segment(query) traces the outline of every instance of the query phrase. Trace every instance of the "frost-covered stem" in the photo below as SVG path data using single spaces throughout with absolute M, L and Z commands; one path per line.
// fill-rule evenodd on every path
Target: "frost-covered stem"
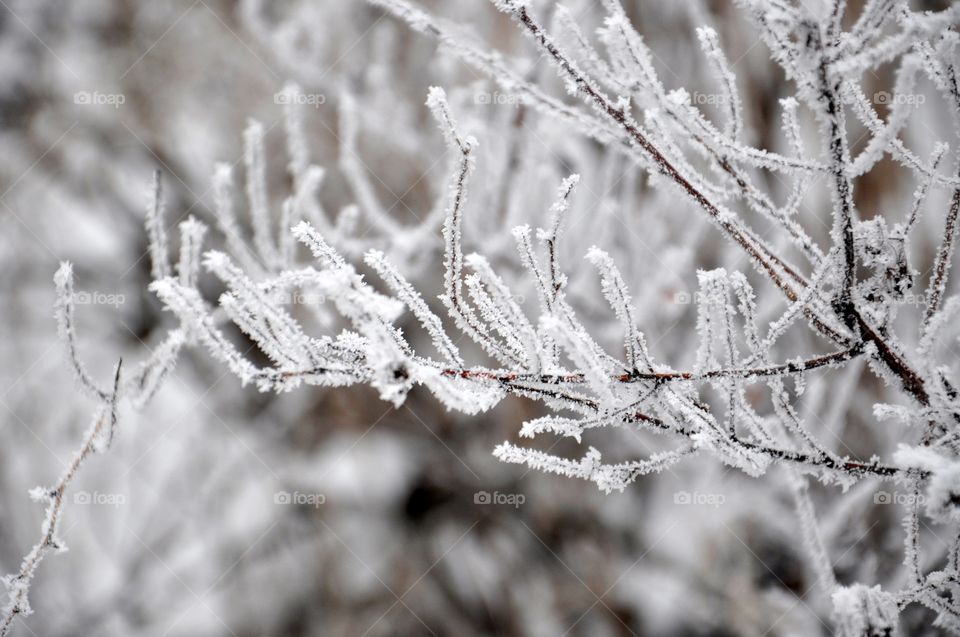
M 265 268 L 262 259 L 255 254 L 246 243 L 240 231 L 236 214 L 234 210 L 232 197 L 233 187 L 231 169 L 230 165 L 223 163 L 218 163 L 215 168 L 213 179 L 213 187 L 216 217 L 220 228 L 232 253 L 249 273 L 255 273 L 262 272 Z
M 104 448 L 109 449 L 112 445 L 118 424 L 118 413 L 119 401 L 121 393 L 121 385 L 120 387 L 121 378 L 122 358 L 120 358 L 115 368 L 113 387 L 110 397 L 108 413 L 108 429 L 106 443 Z
M 463 268 L 462 223 L 467 194 L 467 185 L 474 166 L 473 152 L 477 143 L 473 137 L 465 137 L 461 135 L 451 114 L 443 90 L 438 87 L 431 87 L 428 97 L 427 104 L 439 124 L 449 147 L 459 153 L 460 159 L 450 184 L 444 224 L 441 229 L 444 240 L 444 301 L 458 326 L 493 356 L 519 363 L 519 359 L 510 354 L 507 348 L 502 347 L 482 324 L 473 309 L 467 302 L 463 293 Z
M 74 286 L 72 265 L 68 262 L 63 262 L 54 277 L 57 293 L 57 300 L 55 306 L 55 311 L 58 323 L 59 336 L 66 346 L 68 356 L 73 374 L 80 386 L 85 392 L 101 401 L 109 400 L 109 394 L 99 387 L 87 370 L 79 355 L 77 341 L 75 319 Z
M 85 434 L 82 444 L 56 484 L 48 489 L 37 487 L 31 491 L 31 498 L 48 503 L 41 528 L 42 538 L 24 557 L 18 572 L 4 577 L 4 583 L 8 586 L 10 599 L 0 619 L 0 637 L 8 637 L 17 616 L 29 616 L 32 612 L 29 603 L 29 591 L 38 567 L 50 551 L 62 551 L 67 548 L 57 536 L 62 514 L 65 492 L 76 476 L 81 466 L 90 455 L 101 450 L 101 439 L 106 438 L 106 448 L 112 440 L 117 423 L 117 414 L 122 360 L 116 365 L 112 391 L 99 409 L 93 422 Z
M 611 377 L 611 381 L 621 383 L 634 383 L 646 381 L 653 381 L 659 383 L 683 381 L 699 381 L 720 378 L 744 379 L 793 375 L 820 368 L 842 364 L 863 353 L 864 349 L 862 345 L 857 345 L 848 349 L 800 361 L 793 361 L 779 365 L 749 368 L 731 368 L 708 370 L 700 372 L 675 371 L 667 372 L 642 372 L 635 370 L 631 372 Z M 447 368 L 440 371 L 444 376 L 478 380 L 490 380 L 504 383 L 515 382 L 530 382 L 548 385 L 582 384 L 587 382 L 585 375 L 580 373 L 566 374 L 529 374 L 520 372 L 491 370 L 479 368 L 464 369 L 460 368 Z M 319 373 L 317 369 L 284 372 L 285 377 L 308 376 Z
M 781 449 L 750 442 L 734 437 L 736 443 L 749 450 L 759 452 L 774 460 L 781 460 L 801 466 L 833 470 L 854 477 L 872 476 L 886 478 L 896 478 L 904 474 L 905 470 L 900 467 L 873 462 L 867 462 L 843 459 L 839 462 L 831 457 L 812 456 L 806 453 Z
M 154 279 L 170 276 L 171 268 L 168 254 L 166 229 L 164 223 L 164 204 L 161 171 L 158 169 L 154 171 L 153 178 L 149 192 L 146 214 L 146 226 L 149 242 L 149 249 L 151 261 L 151 272 Z
M 838 39 L 842 31 L 842 22 L 846 10 L 847 0 L 833 0 L 833 5 L 829 21 L 827 22 L 825 32 L 825 38 L 831 50 L 836 50 L 839 44 Z
M 440 319 L 428 307 L 421 296 L 399 272 L 381 251 L 370 250 L 365 257 L 366 263 L 378 273 L 387 283 L 390 287 L 407 306 L 428 332 L 435 346 L 448 362 L 461 368 L 465 365 L 456 346 L 445 332 Z
M 849 155 L 838 83 L 833 78 L 824 46 L 819 33 L 815 27 L 811 27 L 808 45 L 820 59 L 817 69 L 818 89 L 818 109 L 826 127 L 830 173 L 832 179 L 833 211 L 834 220 L 833 233 L 833 243 L 841 245 L 843 275 L 837 303 L 838 314 L 849 329 L 856 331 L 856 320 L 853 315 L 854 309 L 853 293 L 856 282 L 856 256 L 853 229 L 855 211 L 849 169 Z
M 847 349 L 800 361 L 793 361 L 780 365 L 749 368 L 729 368 L 708 370 L 700 372 L 677 371 L 671 372 L 643 372 L 637 371 L 612 377 L 611 380 L 622 383 L 633 383 L 643 381 L 667 382 L 674 381 L 695 381 L 722 378 L 731 378 L 742 379 L 792 375 L 827 366 L 842 364 L 862 353 L 864 348 L 861 344 Z M 517 372 L 502 372 L 479 369 L 445 369 L 442 374 L 450 376 L 502 381 L 522 381 L 556 385 L 563 384 L 578 384 L 586 382 L 584 375 L 579 373 L 562 375 L 540 374 L 525 374 Z
M 746 180 L 745 176 L 725 158 L 718 155 L 714 155 L 721 168 L 731 176 L 746 199 L 768 216 L 779 223 L 790 235 L 801 249 L 810 262 L 816 267 L 823 257 L 822 252 L 812 239 L 804 230 L 801 225 L 786 214 L 772 205 L 768 198 L 760 194 L 755 186 Z M 779 259 L 776 255 L 771 255 L 788 275 L 800 284 L 806 284 L 805 280 L 793 267 Z
M 300 189 L 308 171 L 310 160 L 306 136 L 304 132 L 302 112 L 297 97 L 301 92 L 300 87 L 293 83 L 287 83 L 282 90 L 286 97 L 284 108 L 284 126 L 289 157 L 287 168 L 294 184 L 294 190 Z M 282 236 L 290 236 L 286 228 L 281 226 Z
M 191 216 L 184 222 L 180 224 L 181 237 L 180 254 L 178 265 L 178 273 L 180 284 L 189 287 L 195 287 L 199 270 L 200 254 L 204 237 L 208 228 Z
M 815 511 L 810 497 L 807 479 L 799 474 L 795 469 L 791 469 L 790 479 L 792 484 L 795 504 L 800 523 L 803 540 L 808 554 L 812 557 L 812 568 L 824 593 L 829 597 L 837 586 L 836 577 L 819 529 L 817 523 Z
M 121 391 L 126 395 L 130 396 L 136 409 L 141 409 L 150 401 L 165 379 L 176 365 L 180 352 L 188 338 L 184 329 L 172 329 L 163 341 L 152 353 L 149 359 L 141 363 L 133 374 L 129 374 Z
M 923 576 L 920 568 L 919 551 L 919 535 L 921 502 L 923 501 L 921 480 L 915 476 L 911 481 L 911 489 L 912 499 L 908 513 L 903 522 L 905 534 L 904 541 L 904 563 L 907 567 L 911 578 L 916 585 L 923 585 Z
M 458 144 L 463 157 L 457 171 L 452 191 L 447 220 L 443 227 L 443 231 L 445 242 L 445 256 L 446 260 L 444 288 L 452 307 L 466 323 L 468 313 L 462 291 L 462 274 L 463 254 L 461 242 L 462 213 L 466 192 L 466 185 L 470 169 L 472 146 Z
M 922 326 L 921 334 L 926 332 L 933 317 L 940 308 L 945 291 L 955 245 L 958 213 L 960 213 L 960 187 L 954 191 L 946 218 L 943 239 L 936 256 L 933 276 L 931 278 L 927 292 L 927 305 Z
M 562 278 L 557 251 L 557 243 L 562 231 L 562 226 L 565 214 L 569 208 L 569 201 L 573 191 L 579 182 L 579 175 L 573 174 L 563 181 L 559 191 L 557 200 L 551 207 L 550 230 L 542 235 L 542 239 L 547 245 L 548 253 L 550 284 L 551 291 L 554 297 L 558 295 L 562 287 Z
M 748 451 L 762 454 L 770 459 L 790 463 L 802 468 L 834 471 L 853 478 L 859 478 L 870 476 L 891 479 L 900 477 L 908 473 L 903 468 L 874 461 L 866 462 L 847 459 L 837 460 L 830 456 L 813 455 L 802 452 L 774 447 L 770 445 L 746 441 L 734 434 L 730 436 L 730 441 Z M 670 424 L 661 419 L 642 412 L 634 412 L 625 416 L 625 421 L 639 423 L 665 431 L 691 437 L 697 432 L 684 427 Z M 928 477 L 928 472 L 919 472 L 920 477 Z
M 619 270 L 608 254 L 597 248 L 592 248 L 587 255 L 587 259 L 598 269 L 601 279 L 601 289 L 625 330 L 625 353 L 630 372 L 639 372 L 641 360 L 648 369 L 653 373 L 653 365 L 650 359 L 642 333 L 637 329 L 633 304 L 630 298 L 627 286 Z
M 697 33 L 701 47 L 713 66 L 724 92 L 724 102 L 728 108 L 727 121 L 725 132 L 728 138 L 735 142 L 739 139 L 743 127 L 742 106 L 736 86 L 736 78 L 725 55 L 719 45 L 717 32 L 710 28 L 698 28 Z
M 907 219 L 904 223 L 902 236 L 905 240 L 909 238 L 910 234 L 918 219 L 920 210 L 926 199 L 927 193 L 933 181 L 933 175 L 925 177 L 914 193 L 914 201 Z M 933 170 L 937 169 L 943 157 L 948 152 L 949 146 L 944 143 L 938 143 L 935 147 L 931 155 L 930 165 Z
M 279 260 L 277 248 L 273 241 L 270 221 L 264 141 L 264 132 L 262 123 L 251 119 L 244 133 L 244 160 L 246 171 L 246 189 L 253 232 L 253 239 L 259 255 L 269 267 L 275 266 Z
M 860 313 L 854 309 L 853 315 L 861 335 L 865 341 L 872 343 L 876 346 L 878 358 L 901 380 L 904 389 L 923 405 L 929 404 L 929 397 L 923 379 L 885 339 L 879 335 L 873 327 L 869 325 Z

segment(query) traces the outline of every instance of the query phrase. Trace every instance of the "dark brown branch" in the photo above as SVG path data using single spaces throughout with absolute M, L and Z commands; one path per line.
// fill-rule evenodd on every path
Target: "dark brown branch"
M 721 378 L 736 378 L 743 379 L 785 375 L 805 372 L 814 369 L 835 364 L 841 364 L 863 353 L 864 349 L 863 343 L 847 349 L 804 360 L 790 362 L 778 365 L 764 367 L 715 369 L 697 373 L 684 371 L 674 372 L 635 372 L 614 376 L 613 381 L 624 383 L 630 383 L 642 381 L 668 382 L 673 381 L 694 381 Z M 531 374 L 464 369 L 444 369 L 442 375 L 467 379 L 490 380 L 501 382 L 522 381 L 553 385 L 568 384 L 577 384 L 586 382 L 585 376 L 579 373 L 563 375 L 539 374 Z
M 870 476 L 890 478 L 906 474 L 908 471 L 898 467 L 877 462 L 867 462 L 844 459 L 837 459 L 824 455 L 816 455 L 773 447 L 743 440 L 732 434 L 732 442 L 746 449 L 774 459 L 807 466 L 811 466 L 849 474 L 859 477 Z M 680 435 L 689 436 L 695 432 L 686 428 L 673 426 L 656 417 L 640 412 L 630 414 L 629 420 L 642 423 Z M 916 472 L 919 478 L 928 477 L 928 472 Z
M 732 378 L 745 379 L 787 375 L 801 373 L 822 367 L 844 363 L 863 353 L 865 346 L 861 343 L 850 348 L 799 361 L 793 361 L 778 365 L 759 367 L 715 369 L 697 373 L 684 371 L 664 372 L 634 372 L 613 377 L 614 382 L 629 383 L 644 381 L 666 382 L 677 381 L 695 381 L 722 378 Z M 527 382 L 551 385 L 580 384 L 586 382 L 585 375 L 577 373 L 563 375 L 551 374 L 527 374 L 519 372 L 506 372 L 478 369 L 456 369 L 448 368 L 441 371 L 444 376 L 478 380 L 487 380 L 499 382 Z M 302 376 L 314 376 L 335 373 L 350 373 L 349 369 L 338 369 L 318 367 L 307 370 L 279 372 L 279 377 L 286 379 Z
M 855 329 L 848 310 L 853 305 L 853 292 L 856 281 L 856 258 L 853 229 L 854 206 L 851 183 L 848 172 L 848 151 L 842 117 L 843 117 L 836 83 L 832 81 L 826 56 L 821 53 L 821 60 L 818 70 L 820 104 L 824 106 L 823 113 L 826 120 L 829 142 L 828 152 L 835 199 L 834 226 L 835 238 L 841 242 L 844 257 L 843 262 L 843 279 L 839 301 L 839 313 L 849 329 Z M 811 26 L 811 48 L 822 49 L 820 38 L 815 26 Z

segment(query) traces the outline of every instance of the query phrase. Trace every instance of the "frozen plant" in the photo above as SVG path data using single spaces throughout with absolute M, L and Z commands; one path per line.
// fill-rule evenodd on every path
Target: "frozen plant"
M 685 87 L 667 88 L 650 51 L 617 0 L 603 0 L 606 17 L 594 43 L 565 8 L 556 6 L 549 29 L 540 19 L 540 2 L 493 0 L 531 40 L 530 56 L 542 56 L 556 69 L 567 95 L 456 27 L 405 0 L 369 0 L 493 81 L 539 116 L 621 155 L 648 173 L 651 185 L 695 211 L 728 241 L 719 266 L 698 271 L 692 346 L 676 361 L 664 362 L 644 335 L 652 282 L 623 272 L 630 248 L 597 244 L 580 253 L 590 272 L 566 258 L 571 206 L 585 181 L 575 173 L 556 183 L 556 201 L 529 223 L 510 228 L 517 267 L 506 265 L 502 237 L 481 237 L 493 253 L 465 252 L 469 200 L 491 201 L 477 175 L 486 135 L 458 124 L 444 90 L 431 87 L 426 101 L 453 159 L 444 200 L 418 224 L 402 225 L 385 210 L 352 156 L 358 106 L 348 94 L 342 98 L 346 155 L 340 166 L 359 203 L 332 219 L 316 202 L 324 170 L 310 164 L 296 116 L 288 112 L 289 169 L 293 191 L 274 212 L 267 191 L 263 127 L 253 122 L 245 133 L 245 191 L 253 235 L 247 243 L 235 212 L 231 170 L 221 165 L 213 179 L 224 250 L 202 250 L 208 228 L 194 219 L 180 224 L 180 263 L 171 265 L 158 177 L 147 218 L 155 293 L 180 323 L 140 377 L 145 387 L 172 367 L 181 347 L 202 347 L 240 379 L 266 392 L 366 384 L 399 408 L 413 388 L 421 385 L 449 409 L 471 414 L 489 411 L 510 394 L 540 402 L 552 413 L 518 425 L 521 439 L 547 435 L 598 442 L 574 459 L 506 440 L 493 453 L 506 462 L 594 482 L 603 492 L 622 491 L 635 480 L 698 456 L 709 456 L 762 482 L 775 466 L 787 474 L 808 559 L 840 635 L 892 635 L 902 610 L 917 603 L 936 613 L 936 625 L 960 634 L 960 414 L 955 361 L 941 345 L 955 339 L 960 298 L 951 292 L 950 276 L 960 203 L 956 140 L 944 132 L 926 152 L 912 148 L 902 133 L 917 116 L 917 100 L 888 99 L 881 114 L 862 78 L 886 65 L 896 66 L 894 99 L 916 94 L 922 81 L 943 98 L 948 132 L 960 134 L 957 8 L 917 13 L 898 0 L 870 0 L 852 17 L 843 0 L 815 4 L 743 0 L 737 3 L 796 92 L 781 99 L 781 152 L 752 141 L 748 108 L 717 32 L 705 26 L 696 37 L 722 107 L 708 116 Z M 890 591 L 875 582 L 839 582 L 810 493 L 811 477 L 841 494 L 871 480 L 892 483 L 913 494 L 903 525 L 903 572 Z M 855 457 L 797 404 L 809 381 L 863 361 L 887 388 L 862 390 L 873 404 L 870 427 L 887 428 L 885 456 Z M 916 187 L 901 210 L 860 210 L 853 187 L 890 159 Z M 919 308 L 904 300 L 923 283 L 914 245 L 922 215 L 943 213 L 943 229 Z M 638 460 L 602 450 L 601 428 L 633 428 L 656 436 L 658 451 Z M 442 222 L 442 315 L 414 284 Z M 228 323 L 240 329 L 270 363 L 258 365 L 229 337 Z M 598 289 L 618 327 L 620 344 L 611 349 L 607 322 L 590 305 Z M 227 288 L 213 305 L 200 291 L 201 267 Z M 951 539 L 946 550 L 921 541 L 921 528 L 930 522 Z M 405 333 L 395 325 L 408 311 L 428 338 Z M 288 302 L 294 292 L 319 300 L 302 311 Z M 817 123 L 814 147 L 802 134 L 806 115 Z M 931 212 L 932 193 L 947 193 L 947 210 Z M 95 388 L 74 356 L 80 382 L 102 397 L 111 395 Z M 300 260 L 294 239 L 310 250 L 313 261 Z M 347 325 L 336 331 L 331 307 Z M 530 288 L 537 302 L 521 301 Z

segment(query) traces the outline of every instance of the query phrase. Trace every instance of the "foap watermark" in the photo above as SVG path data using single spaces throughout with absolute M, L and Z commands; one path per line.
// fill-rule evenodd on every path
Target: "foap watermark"
M 97 91 L 91 91 L 83 90 L 74 93 L 73 98 L 74 104 L 80 105 L 103 106 L 111 106 L 117 109 L 126 103 L 126 98 L 124 94 L 120 93 L 105 93 Z
M 692 105 L 726 105 L 729 101 L 729 97 L 726 95 L 718 93 L 703 93 L 695 91 L 690 96 L 690 101 Z
M 91 492 L 87 491 L 79 491 L 74 494 L 73 499 L 74 504 L 79 505 L 113 506 L 118 507 L 126 504 L 126 498 L 124 494 L 118 493 L 102 493 L 98 491 Z
M 283 90 L 274 94 L 274 103 L 278 105 L 285 105 L 308 106 L 318 109 L 326 103 L 326 95 L 319 93 L 305 93 L 297 91 Z
M 883 303 L 887 305 L 907 306 L 916 307 L 925 307 L 928 303 L 928 296 L 924 293 L 909 293 L 898 296 L 887 296 L 883 298 Z
M 73 298 L 74 305 L 108 305 L 117 308 L 125 303 L 126 299 L 124 294 L 118 293 L 108 293 L 97 291 L 79 291 L 74 293 Z
M 718 295 L 706 294 L 700 291 L 692 292 L 682 290 L 674 292 L 672 300 L 674 304 L 683 305 L 725 305 L 725 300 Z
M 723 494 L 713 493 L 705 493 L 696 491 L 692 492 L 686 491 L 680 491 L 673 494 L 673 502 L 678 505 L 704 505 L 718 507 L 725 504 L 726 499 Z
M 923 506 L 926 502 L 926 497 L 924 494 L 910 493 L 903 493 L 896 491 L 892 492 L 884 491 L 879 491 L 874 494 L 874 504 L 881 505 L 888 505 L 893 504 L 905 506 L 909 506 L 918 505 Z
M 318 508 L 327 501 L 324 494 L 315 492 L 285 491 L 279 491 L 274 494 L 274 503 L 279 505 L 311 506 Z
M 278 304 L 289 305 L 318 306 L 326 303 L 326 296 L 316 292 L 292 291 L 277 291 L 269 294 L 268 296 L 271 302 Z
M 926 100 L 925 94 L 904 94 L 896 93 L 892 94 L 886 91 L 880 91 L 873 94 L 873 103 L 879 105 L 913 105 L 918 106 L 924 104 Z
M 491 93 L 483 91 L 475 94 L 474 102 L 478 105 L 496 105 L 513 106 L 517 107 L 528 104 L 528 100 L 527 96 L 523 94 L 505 93 L 497 91 Z
M 474 504 L 483 505 L 508 505 L 518 509 L 525 501 L 525 495 L 518 493 L 503 493 L 496 491 L 492 493 L 485 491 L 479 491 L 474 494 Z

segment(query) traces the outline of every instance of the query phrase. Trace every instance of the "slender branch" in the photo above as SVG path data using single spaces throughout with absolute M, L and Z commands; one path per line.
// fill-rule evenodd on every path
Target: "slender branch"
M 658 383 L 678 381 L 698 381 L 722 378 L 746 379 L 781 376 L 802 373 L 818 368 L 842 364 L 862 354 L 866 348 L 860 343 L 853 347 L 808 359 L 788 362 L 778 365 L 758 367 L 713 369 L 700 372 L 677 371 L 665 372 L 644 372 L 636 371 L 611 377 L 611 381 L 621 383 L 633 383 L 645 381 L 654 381 Z M 585 375 L 580 373 L 566 374 L 527 374 L 518 372 L 477 369 L 444 368 L 440 371 L 443 376 L 467 379 L 503 382 L 529 382 L 549 385 L 582 384 L 587 382 Z M 284 379 L 338 373 L 344 373 L 350 370 L 330 367 L 316 367 L 305 370 L 295 370 L 279 372 L 278 376 Z
M 745 368 L 729 368 L 709 370 L 697 373 L 684 371 L 672 372 L 643 372 L 637 371 L 613 377 L 613 381 L 623 383 L 632 383 L 642 381 L 668 382 L 673 381 L 696 381 L 720 378 L 736 378 L 741 379 L 780 376 L 800 373 L 826 366 L 842 364 L 863 353 L 865 346 L 861 343 L 847 349 L 800 361 L 795 361 L 773 366 Z M 445 369 L 442 373 L 447 376 L 506 382 L 516 381 L 535 382 L 552 385 L 585 383 L 586 381 L 584 374 L 551 375 L 547 374 L 529 374 L 472 369 L 459 370 L 455 369 Z
M 960 213 L 960 187 L 954 191 L 946 218 L 943 239 L 937 254 L 934 269 L 934 273 L 929 284 L 927 295 L 927 305 L 922 326 L 922 332 L 926 332 L 931 320 L 940 308 L 946 289 L 946 285 L 955 246 L 958 213 Z
M 30 588 L 39 565 L 49 552 L 66 550 L 57 534 L 61 519 L 65 492 L 75 478 L 79 469 L 89 456 L 100 450 L 105 438 L 104 448 L 112 442 L 116 426 L 122 359 L 116 366 L 112 391 L 107 402 L 99 408 L 93 423 L 86 433 L 82 444 L 54 487 L 47 489 L 38 488 L 31 490 L 31 496 L 36 500 L 47 502 L 41 539 L 24 558 L 17 573 L 7 576 L 4 580 L 10 592 L 10 600 L 0 619 L 0 637 L 7 637 L 10 633 L 13 623 L 18 616 L 27 616 L 32 613 L 28 599 Z
M 873 476 L 887 478 L 905 475 L 909 471 L 899 467 L 879 463 L 845 459 L 839 461 L 827 456 L 820 456 L 746 441 L 733 434 L 732 441 L 748 450 L 760 453 L 770 458 L 808 467 L 813 466 L 840 472 L 857 477 Z M 631 415 L 631 420 L 643 423 L 676 433 L 689 436 L 696 432 L 683 428 L 673 427 L 660 419 L 640 412 Z M 922 479 L 930 475 L 926 472 L 917 472 Z
M 775 447 L 768 445 L 746 441 L 733 434 L 731 441 L 749 451 L 756 452 L 775 460 L 779 460 L 806 467 L 815 467 L 839 472 L 858 478 L 870 476 L 886 478 L 892 478 L 909 474 L 923 478 L 929 477 L 929 473 L 924 471 L 906 470 L 896 466 L 879 463 L 845 459 L 838 460 L 828 456 L 816 455 Z M 661 419 L 642 412 L 636 412 L 629 415 L 627 420 L 644 424 L 673 433 L 690 437 L 696 432 L 687 428 L 668 424 Z
M 856 282 L 856 256 L 853 231 L 854 205 L 848 167 L 849 163 L 849 153 L 837 85 L 831 78 L 827 57 L 822 50 L 823 46 L 816 28 L 811 28 L 811 47 L 820 51 L 821 60 L 818 67 L 819 95 L 818 105 L 822 106 L 821 112 L 826 123 L 828 139 L 828 153 L 833 183 L 834 205 L 834 241 L 843 247 L 843 276 L 838 305 L 838 312 L 849 329 L 854 330 L 855 322 L 852 315 L 853 305 L 853 293 Z

